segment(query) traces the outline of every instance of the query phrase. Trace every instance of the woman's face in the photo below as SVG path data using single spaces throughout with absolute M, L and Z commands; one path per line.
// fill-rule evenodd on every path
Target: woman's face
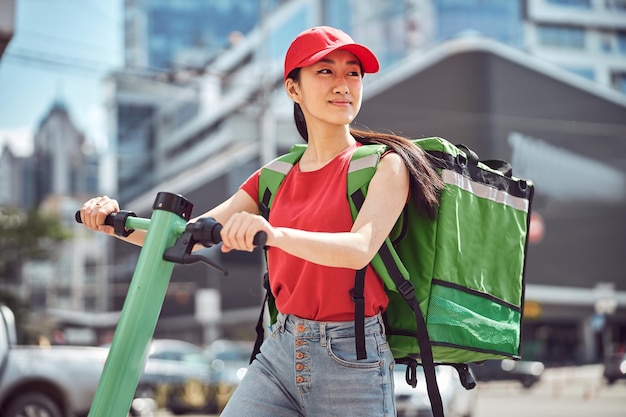
M 291 79 L 287 79 L 285 85 L 291 98 L 299 104 L 306 118 L 307 126 L 311 127 L 315 123 L 322 123 L 338 125 L 349 125 L 354 119 L 360 110 L 362 99 L 362 75 L 360 63 L 354 54 L 343 50 L 339 50 L 331 53 L 323 59 L 316 63 L 301 69 L 298 83 Z

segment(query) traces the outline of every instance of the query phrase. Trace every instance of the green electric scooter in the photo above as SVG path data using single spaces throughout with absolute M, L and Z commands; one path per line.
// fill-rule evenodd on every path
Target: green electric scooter
M 193 204 L 180 195 L 161 191 L 156 197 L 153 207 L 153 213 L 150 219 L 139 218 L 131 211 L 120 211 L 107 216 L 105 224 L 113 226 L 117 235 L 126 237 L 135 230 L 146 230 L 147 233 L 113 338 L 111 346 L 95 395 L 88 417 L 127 417 L 141 375 L 174 266 L 174 264 L 188 264 L 202 262 L 226 274 L 226 271 L 203 254 L 202 250 L 192 253 L 193 245 L 200 244 L 208 248 L 221 242 L 220 232 L 223 227 L 213 218 L 203 218 L 189 224 Z M 255 246 L 265 246 L 267 237 L 264 232 L 258 232 L 254 239 Z M 81 222 L 79 210 L 76 214 L 76 221 Z

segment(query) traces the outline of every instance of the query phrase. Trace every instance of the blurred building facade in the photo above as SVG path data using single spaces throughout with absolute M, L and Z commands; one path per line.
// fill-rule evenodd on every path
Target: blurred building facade
M 626 227 L 624 146 L 626 97 L 619 77 L 626 60 L 623 44 L 623 24 L 626 13 L 620 1 L 492 1 L 408 0 L 404 1 L 292 0 L 259 17 L 258 25 L 236 44 L 208 59 L 204 67 L 171 72 L 167 77 L 129 68 L 110 76 L 107 102 L 111 119 L 111 138 L 120 175 L 117 192 L 123 207 L 149 217 L 154 196 L 161 190 L 183 194 L 196 205 L 195 216 L 229 196 L 253 171 L 300 140 L 293 124 L 290 102 L 282 90 L 282 60 L 290 40 L 306 27 L 323 24 L 340 27 L 374 50 L 381 60 L 382 72 L 365 77 L 365 103 L 356 123 L 370 128 L 394 131 L 411 137 L 440 136 L 472 146 L 482 157 L 512 160 L 516 175 L 535 179 L 537 186 L 536 212 L 545 232 L 530 246 L 527 284 L 526 356 L 544 360 L 593 361 L 615 345 L 626 342 L 626 284 L 619 262 L 626 245 L 623 237 Z M 221 332 L 226 337 L 249 337 L 262 298 L 261 277 L 263 269 L 261 254 L 215 254 L 215 258 L 230 270 L 227 278 L 202 265 L 176 267 L 156 332 L 201 342 L 201 324 L 196 318 L 195 292 L 202 288 L 218 289 L 222 297 Z M 120 289 L 129 281 L 139 251 L 115 240 L 116 274 L 112 279 Z M 584 45 L 568 40 L 572 23 L 583 31 Z M 581 16 L 586 13 L 603 23 L 599 25 L 578 18 L 566 24 L 569 15 Z M 598 47 L 600 37 L 613 46 L 610 53 Z M 122 290 L 113 305 L 119 309 L 124 299 Z M 136 136 L 128 126 L 143 126 Z
M 36 209 L 59 218 L 64 226 L 73 233 L 73 239 L 59 244 L 54 248 L 54 260 L 28 261 L 23 266 L 18 288 L 4 288 L 18 293 L 21 298 L 26 301 L 31 312 L 39 314 L 52 310 L 82 312 L 107 312 L 111 307 L 108 278 L 108 247 L 105 236 L 99 236 L 89 233 L 74 220 L 75 212 L 87 196 L 99 193 L 99 156 L 75 125 L 63 101 L 56 100 L 37 127 L 34 139 L 34 153 L 27 157 L 15 157 L 6 146 L 0 156 L 0 204 L 17 207 L 27 210 Z M 81 329 L 66 339 L 71 343 L 94 343 L 98 339 L 93 335 L 89 336 L 90 329 Z
M 524 48 L 531 54 L 598 83 L 626 94 L 626 63 L 624 57 L 626 53 L 626 0 L 608 0 L 604 1 L 592 0 L 526 0 L 524 20 L 525 29 Z
M 475 32 L 522 50 L 595 82 L 626 94 L 626 65 L 624 57 L 626 53 L 626 0 L 524 0 L 503 2 L 495 0 L 468 0 L 464 1 L 448 0 L 433 0 L 436 35 L 437 40 L 445 40 L 463 33 Z
M 34 152 L 32 156 L 34 165 L 35 184 L 33 199 L 36 205 L 40 205 L 49 195 L 71 195 L 80 196 L 98 191 L 99 169 L 99 161 L 94 149 L 91 149 L 83 134 L 75 126 L 65 105 L 60 101 L 56 101 L 40 123 L 34 137 Z
M 125 63 L 128 68 L 150 69 L 156 71 L 174 68 L 201 67 L 212 57 L 251 31 L 258 24 L 258 16 L 266 12 L 270 12 L 286 1 L 274 0 L 242 0 L 235 2 L 224 0 L 189 0 L 182 2 L 173 2 L 158 0 L 126 0 L 124 18 Z

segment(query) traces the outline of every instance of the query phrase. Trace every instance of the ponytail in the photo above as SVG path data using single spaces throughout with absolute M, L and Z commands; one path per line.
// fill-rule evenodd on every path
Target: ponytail
M 366 131 L 351 128 L 350 131 L 353 137 L 359 142 L 364 145 L 371 144 L 380 144 L 386 146 L 401 157 L 404 161 L 409 171 L 410 177 L 410 188 L 412 200 L 420 214 L 427 216 L 433 219 L 437 217 L 437 212 L 440 193 L 444 186 L 443 181 L 435 169 L 430 158 L 433 158 L 421 148 L 415 144 L 411 142 L 408 138 L 397 135 Z

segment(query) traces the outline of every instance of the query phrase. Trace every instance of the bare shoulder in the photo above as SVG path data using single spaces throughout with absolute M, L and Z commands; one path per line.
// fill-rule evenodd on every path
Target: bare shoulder
M 378 166 L 377 171 L 382 173 L 384 175 L 395 175 L 408 174 L 408 169 L 402 157 L 395 152 L 389 152 L 384 154 Z
M 409 187 L 409 171 L 404 161 L 401 156 L 394 152 L 389 152 L 383 156 L 379 163 L 375 174 L 370 184 L 370 192 L 374 192 L 377 196 L 388 196 L 391 194 L 396 194 L 405 195 Z

